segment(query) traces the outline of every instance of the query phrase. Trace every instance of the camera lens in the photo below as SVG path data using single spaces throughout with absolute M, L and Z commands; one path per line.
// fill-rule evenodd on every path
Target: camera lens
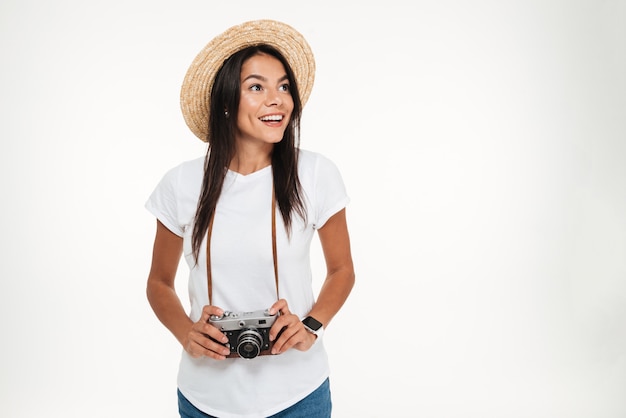
M 238 338 L 237 351 L 241 358 L 251 359 L 259 355 L 261 348 L 263 340 L 261 335 L 253 328 L 249 328 L 243 331 L 242 331 Z

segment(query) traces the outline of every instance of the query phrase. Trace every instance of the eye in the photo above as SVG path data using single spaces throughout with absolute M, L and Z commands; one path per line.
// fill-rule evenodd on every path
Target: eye
M 249 89 L 252 91 L 261 91 L 262 89 L 261 85 L 259 84 L 254 84 L 249 87 Z
M 289 92 L 290 90 L 290 85 L 287 83 L 286 83 L 279 86 L 279 90 L 285 92 Z

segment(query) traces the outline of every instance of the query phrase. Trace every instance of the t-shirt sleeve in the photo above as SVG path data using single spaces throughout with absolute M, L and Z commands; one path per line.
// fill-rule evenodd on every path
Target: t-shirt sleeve
M 145 204 L 145 208 L 151 213 L 166 227 L 172 232 L 178 236 L 182 236 L 184 231 L 182 226 L 179 221 L 178 204 L 177 196 L 179 172 L 179 168 L 173 168 L 165 174 L 152 193 Z
M 317 229 L 323 227 L 326 222 L 335 214 L 346 207 L 350 200 L 341 174 L 337 166 L 329 159 L 323 156 L 319 155 L 317 160 L 315 190 L 315 214 L 314 227 Z

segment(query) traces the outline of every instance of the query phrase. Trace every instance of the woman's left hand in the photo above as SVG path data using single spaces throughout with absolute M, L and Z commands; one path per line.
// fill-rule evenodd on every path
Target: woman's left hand
M 300 351 L 307 351 L 315 342 L 317 336 L 306 330 L 299 317 L 289 311 L 288 304 L 285 299 L 280 299 L 270 307 L 270 314 L 280 313 L 270 330 L 269 337 L 270 341 L 276 340 L 271 351 L 272 354 L 280 354 L 286 351 L 292 347 Z

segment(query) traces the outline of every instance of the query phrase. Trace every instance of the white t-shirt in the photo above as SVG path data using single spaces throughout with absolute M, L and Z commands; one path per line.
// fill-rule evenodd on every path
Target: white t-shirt
M 271 240 L 271 209 L 272 167 L 267 167 L 246 176 L 228 170 L 216 211 L 211 241 L 212 289 L 213 305 L 232 312 L 256 311 L 268 308 L 277 300 Z M 209 414 L 224 417 L 265 417 L 276 413 L 298 402 L 318 387 L 329 376 L 329 365 L 321 337 L 309 350 L 304 352 L 293 349 L 279 355 L 259 356 L 251 360 L 236 358 L 219 361 L 204 357 L 194 359 L 183 350 L 179 369 L 178 386 L 182 394 L 199 409 Z M 287 236 L 281 216 L 277 208 L 276 224 L 279 285 L 279 297 L 287 300 L 291 312 L 303 318 L 310 310 L 314 302 L 310 261 L 310 245 L 315 229 L 322 227 L 328 219 L 346 206 L 349 201 L 341 175 L 334 163 L 320 154 L 301 150 L 299 158 L 299 173 L 307 214 L 307 224 L 297 215 L 293 215 L 291 237 Z M 195 213 L 202 184 L 204 157 L 181 164 L 167 172 L 146 203 L 146 208 L 176 235 L 183 237 L 183 251 L 190 270 L 188 285 L 192 320 L 197 322 L 204 306 L 208 304 L 206 261 L 206 238 L 201 247 L 197 265 L 192 253 L 191 240 Z

